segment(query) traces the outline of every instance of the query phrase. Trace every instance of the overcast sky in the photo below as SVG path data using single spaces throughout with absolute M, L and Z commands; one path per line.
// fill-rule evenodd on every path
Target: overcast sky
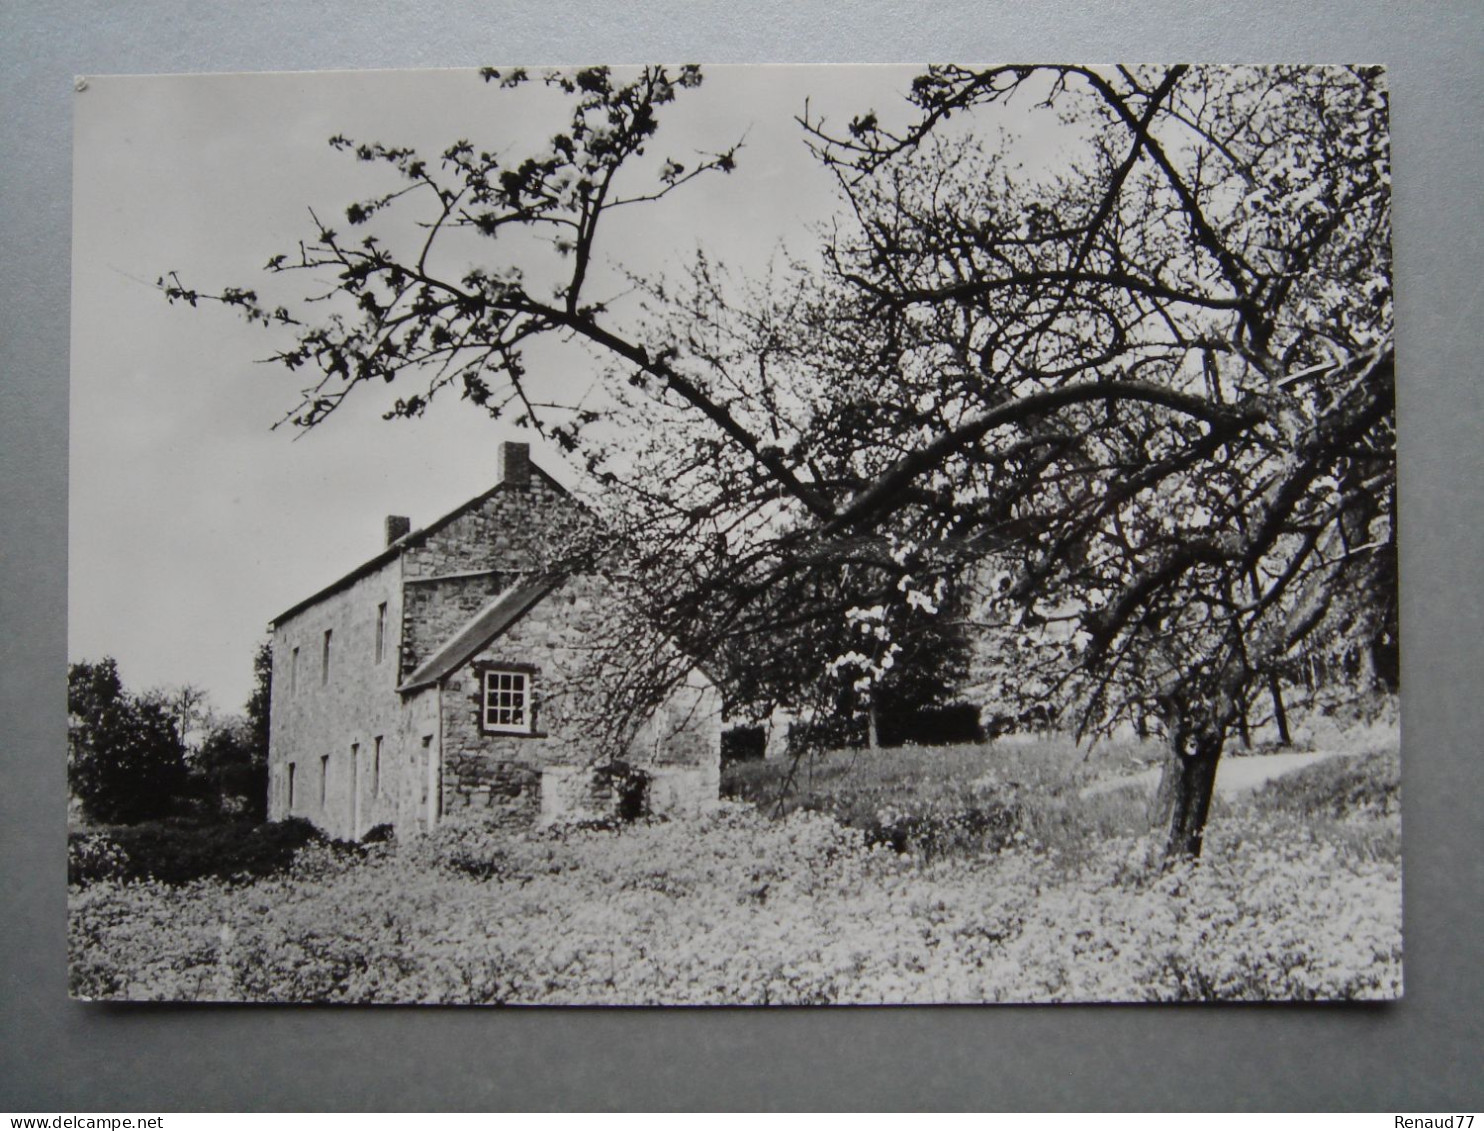
M 417 147 L 431 157 L 460 137 L 507 153 L 542 145 L 557 121 L 540 117 L 541 93 L 501 91 L 471 71 L 91 78 L 75 110 L 69 603 L 69 657 L 74 660 L 114 656 L 130 689 L 189 683 L 207 688 L 219 709 L 239 710 L 251 685 L 251 656 L 270 618 L 380 550 L 383 516 L 404 513 L 420 526 L 493 484 L 499 440 L 522 437 L 450 396 L 419 421 L 382 421 L 386 399 L 354 398 L 323 426 L 303 435 L 270 426 L 296 402 L 300 380 L 279 366 L 259 364 L 276 342 L 223 309 L 168 306 L 152 282 L 170 269 L 201 289 L 269 284 L 261 266 L 311 232 L 307 208 L 343 228 L 344 205 L 377 191 L 375 172 L 327 146 L 332 134 Z M 806 151 L 794 119 L 806 102 L 841 125 L 853 114 L 893 106 L 919 68 L 707 68 L 705 84 L 666 110 L 655 149 L 680 160 L 746 139 L 735 175 L 704 178 L 608 234 L 607 253 L 627 266 L 653 271 L 683 260 L 698 244 L 744 271 L 762 270 L 782 240 L 801 250 L 835 205 L 831 182 Z M 583 363 L 575 352 L 551 358 L 545 380 L 571 379 Z M 536 461 L 570 483 L 573 473 L 537 444 Z

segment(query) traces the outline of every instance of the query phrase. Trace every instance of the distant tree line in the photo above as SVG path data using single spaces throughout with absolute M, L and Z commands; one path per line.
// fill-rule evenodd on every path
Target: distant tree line
M 68 676 L 68 785 L 85 819 L 92 823 L 129 824 L 175 816 L 220 817 L 260 822 L 266 818 L 268 726 L 271 668 L 271 646 L 265 641 L 254 655 L 254 688 L 241 715 L 217 715 L 210 707 L 204 691 L 190 685 L 132 693 L 124 685 L 112 657 L 70 664 Z

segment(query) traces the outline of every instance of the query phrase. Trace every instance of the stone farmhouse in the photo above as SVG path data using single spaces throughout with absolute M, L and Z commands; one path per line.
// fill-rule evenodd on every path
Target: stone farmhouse
M 609 816 L 639 800 L 650 813 L 692 812 L 715 802 L 719 791 L 721 696 L 713 681 L 682 657 L 659 705 L 626 723 L 621 777 L 614 774 L 612 758 L 597 759 L 592 739 L 594 656 L 603 656 L 605 679 L 613 680 L 616 631 L 620 643 L 641 617 L 624 602 L 615 581 L 600 574 L 558 574 L 545 567 L 551 550 L 587 513 L 557 481 L 531 462 L 526 444 L 505 443 L 497 486 L 419 530 L 398 515 L 386 519 L 386 547 L 367 562 L 272 620 L 269 818 L 303 817 L 337 838 L 358 838 L 377 825 L 392 824 L 400 837 L 426 831 L 452 816 L 526 828 L 556 819 Z

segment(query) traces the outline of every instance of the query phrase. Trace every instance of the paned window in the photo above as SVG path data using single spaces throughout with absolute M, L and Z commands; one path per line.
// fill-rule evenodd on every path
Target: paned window
M 482 728 L 485 732 L 528 734 L 532 732 L 531 678 L 529 672 L 491 669 L 483 672 L 482 705 Z

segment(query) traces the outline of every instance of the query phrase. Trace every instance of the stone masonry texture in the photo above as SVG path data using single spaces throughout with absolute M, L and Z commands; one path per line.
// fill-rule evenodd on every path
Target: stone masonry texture
M 478 497 L 432 534 L 412 536 L 379 567 L 352 578 L 274 625 L 273 707 L 270 718 L 270 818 L 304 817 L 335 837 L 357 838 L 379 823 L 391 823 L 401 836 L 427 830 L 451 816 L 517 828 L 565 817 L 610 816 L 621 801 L 595 766 L 617 754 L 645 784 L 645 803 L 654 812 L 691 811 L 715 802 L 719 789 L 721 704 L 715 684 L 679 657 L 669 656 L 679 677 L 656 708 L 619 726 L 597 714 L 600 687 L 611 687 L 641 661 L 624 653 L 625 639 L 645 636 L 615 582 L 595 573 L 568 578 L 437 686 L 399 693 L 406 677 L 504 591 L 537 575 L 589 522 L 586 512 L 515 447 L 501 454 L 511 480 Z M 481 678 L 488 668 L 526 671 L 536 708 L 532 735 L 486 734 L 481 727 Z M 375 646 L 379 622 L 383 641 L 379 660 Z

